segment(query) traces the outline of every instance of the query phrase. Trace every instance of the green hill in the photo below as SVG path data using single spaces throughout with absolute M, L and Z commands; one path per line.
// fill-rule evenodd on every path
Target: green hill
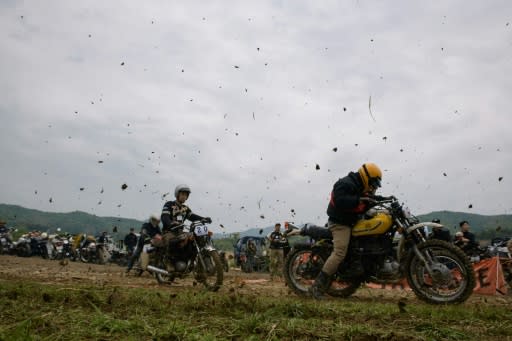
M 143 222 L 132 219 L 109 217 L 100 217 L 79 211 L 64 213 L 45 212 L 14 205 L 0 204 L 0 219 L 5 220 L 8 226 L 12 226 L 22 230 L 36 230 L 53 232 L 58 228 L 65 232 L 73 234 L 84 232 L 90 234 L 95 234 L 102 231 L 109 231 L 111 234 L 116 226 L 118 232 L 122 234 L 128 232 L 132 226 L 138 231 Z

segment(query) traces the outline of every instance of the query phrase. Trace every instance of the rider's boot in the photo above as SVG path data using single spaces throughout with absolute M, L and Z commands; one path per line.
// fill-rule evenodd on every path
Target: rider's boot
M 316 299 L 319 300 L 324 298 L 324 294 L 327 290 L 330 283 L 330 276 L 325 273 L 326 272 L 321 271 L 318 275 L 309 291 L 312 296 Z

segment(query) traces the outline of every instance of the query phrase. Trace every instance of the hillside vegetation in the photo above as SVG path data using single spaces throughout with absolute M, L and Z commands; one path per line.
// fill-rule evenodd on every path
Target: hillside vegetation
M 59 227 L 63 231 L 73 234 L 84 232 L 90 234 L 94 234 L 103 231 L 107 231 L 112 232 L 116 227 L 118 232 L 127 233 L 132 226 L 138 231 L 143 222 L 132 219 L 109 217 L 100 217 L 80 211 L 76 211 L 68 213 L 43 212 L 38 210 L 30 209 L 15 205 L 0 204 L 0 219 L 5 220 L 8 226 L 12 226 L 22 230 L 30 230 L 37 229 L 43 231 L 49 230 L 54 231 Z

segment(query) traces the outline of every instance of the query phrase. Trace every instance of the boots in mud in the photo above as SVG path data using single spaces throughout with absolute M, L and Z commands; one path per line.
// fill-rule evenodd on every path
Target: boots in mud
M 316 278 L 315 281 L 309 291 L 313 298 L 320 300 L 324 298 L 324 294 L 327 290 L 330 283 L 330 276 L 325 273 L 326 272 L 321 271 Z

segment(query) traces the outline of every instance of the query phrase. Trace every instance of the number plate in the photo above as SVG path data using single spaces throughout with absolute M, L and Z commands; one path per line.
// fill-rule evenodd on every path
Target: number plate
M 195 235 L 198 236 L 203 236 L 208 234 L 208 227 L 205 225 L 199 225 L 195 227 Z

